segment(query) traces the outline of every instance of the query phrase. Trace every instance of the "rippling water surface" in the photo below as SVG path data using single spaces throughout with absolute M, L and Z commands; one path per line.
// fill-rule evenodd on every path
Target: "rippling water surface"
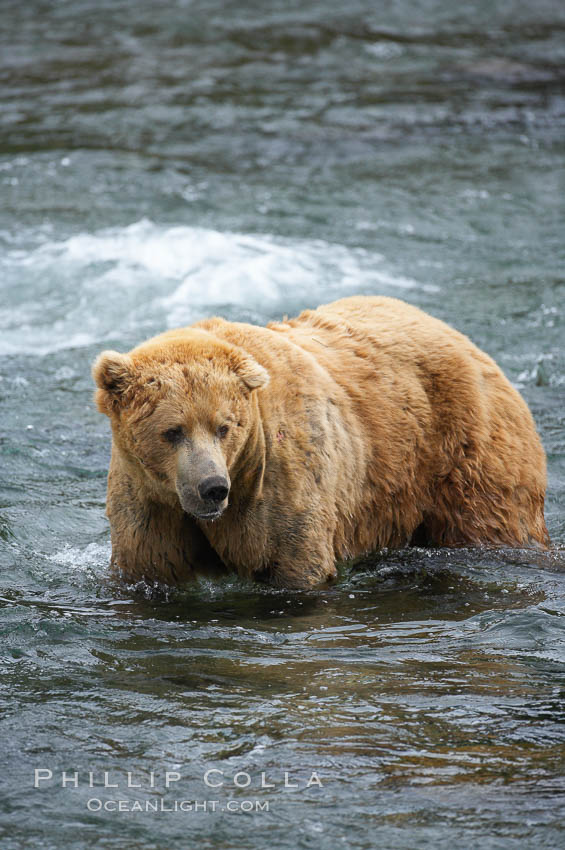
M 554 848 L 562 846 L 565 823 L 565 582 L 565 347 L 563 341 L 565 194 L 565 6 L 556 0 L 455 3 L 439 0 L 388 4 L 183 2 L 3 0 L 0 36 L 0 602 L 1 850 L 23 847 L 240 848 Z M 127 348 L 156 332 L 214 313 L 259 323 L 354 292 L 401 296 L 455 325 L 495 357 L 533 409 L 549 459 L 548 525 L 555 545 L 550 553 L 424 550 L 385 552 L 343 570 L 335 588 L 311 593 L 277 592 L 231 579 L 168 593 L 116 586 L 108 580 L 109 536 L 104 507 L 110 429 L 91 404 L 90 362 L 101 347 Z M 121 799 L 144 810 L 114 812 Z

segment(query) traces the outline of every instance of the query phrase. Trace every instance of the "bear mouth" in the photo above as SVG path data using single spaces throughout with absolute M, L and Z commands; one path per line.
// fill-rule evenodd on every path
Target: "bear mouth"
M 200 520 L 211 521 L 219 518 L 223 513 L 223 508 L 216 508 L 210 511 L 201 513 L 194 513 L 195 517 Z
M 178 493 L 180 504 L 185 513 L 197 520 L 208 521 L 213 521 L 219 518 L 224 512 L 227 507 L 227 498 L 223 502 L 219 502 L 196 500 L 182 491 Z

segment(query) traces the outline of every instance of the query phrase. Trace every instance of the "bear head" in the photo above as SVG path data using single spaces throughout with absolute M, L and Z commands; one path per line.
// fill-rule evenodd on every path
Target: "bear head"
M 190 328 L 160 335 L 125 354 L 112 351 L 103 351 L 93 365 L 93 377 L 98 388 L 95 396 L 98 409 L 110 417 L 115 448 L 134 474 L 134 479 L 147 486 L 149 497 L 170 504 L 180 504 L 185 511 L 198 519 L 209 521 L 219 518 L 227 507 L 231 483 L 230 474 L 248 441 L 254 426 L 254 392 L 267 384 L 270 377 L 265 369 L 242 349 L 216 337 L 204 329 Z

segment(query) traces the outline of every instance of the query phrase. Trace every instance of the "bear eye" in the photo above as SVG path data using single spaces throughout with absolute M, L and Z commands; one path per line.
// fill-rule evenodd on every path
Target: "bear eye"
M 177 443 L 182 439 L 183 435 L 183 430 L 181 426 L 178 426 L 164 431 L 162 435 L 165 440 L 173 445 Z
M 227 435 L 229 430 L 229 426 L 226 424 L 222 425 L 218 429 L 217 433 L 220 439 L 224 439 Z

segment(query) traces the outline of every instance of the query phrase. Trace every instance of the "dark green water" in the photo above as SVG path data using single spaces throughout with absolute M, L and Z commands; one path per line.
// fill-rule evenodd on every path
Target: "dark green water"
M 0 848 L 319 848 L 555 848 L 565 846 L 565 436 L 564 262 L 565 256 L 565 6 L 556 0 L 455 3 L 443 0 L 383 4 L 182 2 L 138 0 L 2 1 L 0 29 L 0 784 Z M 232 580 L 161 596 L 108 583 L 109 533 L 103 511 L 110 431 L 91 403 L 90 363 L 101 347 L 127 348 L 155 332 L 214 313 L 261 322 L 353 292 L 400 295 L 458 327 L 494 356 L 528 401 L 539 426 L 549 461 L 548 524 L 555 546 L 551 553 L 461 551 L 385 553 L 343 575 L 332 590 L 307 593 L 274 592 Z M 173 808 L 175 801 L 199 801 L 198 811 L 97 811 L 93 802 Z

